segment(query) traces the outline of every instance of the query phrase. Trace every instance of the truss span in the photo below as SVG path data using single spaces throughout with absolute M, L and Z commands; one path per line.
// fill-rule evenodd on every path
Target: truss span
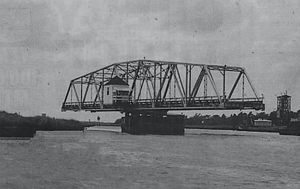
M 82 110 L 94 112 L 99 111 L 106 111 L 149 110 L 215 110 L 238 109 L 247 109 L 264 110 L 263 97 L 259 97 L 245 69 L 240 67 L 189 63 L 146 60 L 135 60 L 119 63 L 115 63 L 71 80 L 68 90 L 62 105 L 62 111 L 78 111 Z M 117 80 L 116 77 L 122 80 L 126 85 L 127 89 L 122 88 L 118 90 L 114 89 L 114 86 L 110 88 L 112 90 L 109 94 L 108 84 L 112 79 Z M 115 83 L 115 88 L 119 88 L 121 84 Z

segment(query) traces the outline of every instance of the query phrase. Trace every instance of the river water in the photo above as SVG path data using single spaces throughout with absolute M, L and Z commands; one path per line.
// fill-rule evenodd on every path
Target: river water
M 8 140 L 0 140 L 0 189 L 52 188 L 57 189 L 76 188 L 80 189 L 85 188 L 90 189 L 97 188 L 231 188 L 270 188 L 274 189 L 291 188 L 300 189 L 300 137 L 294 136 L 281 136 L 275 133 L 262 133 L 234 131 L 192 130 L 186 129 L 186 136 L 159 136 L 153 135 L 137 136 L 120 133 L 118 129 L 108 127 L 106 131 L 66 132 L 38 132 L 34 138 L 26 141 Z

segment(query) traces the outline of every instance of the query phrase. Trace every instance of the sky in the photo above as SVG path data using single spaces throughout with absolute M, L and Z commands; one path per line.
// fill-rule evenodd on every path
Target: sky
M 238 66 L 245 67 L 258 93 L 264 95 L 267 113 L 276 109 L 276 96 L 286 92 L 292 96 L 292 110 L 297 111 L 300 107 L 300 52 L 300 3 L 296 0 L 166 0 L 113 0 L 1 0 L 0 6 L 0 109 L 10 112 L 16 112 L 26 116 L 40 115 L 45 112 L 49 117 L 72 118 L 83 120 L 95 120 L 99 114 L 103 121 L 112 121 L 122 115 L 117 113 L 61 112 L 61 105 L 64 99 L 70 80 L 82 75 L 113 63 L 146 58 L 152 60 L 157 60 Z

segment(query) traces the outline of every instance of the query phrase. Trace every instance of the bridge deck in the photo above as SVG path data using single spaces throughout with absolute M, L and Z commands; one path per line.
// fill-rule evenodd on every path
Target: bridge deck
M 203 98 L 195 99 L 186 103 L 181 99 L 167 99 L 154 103 L 150 100 L 146 99 L 142 99 L 137 101 L 130 101 L 127 103 L 119 103 L 108 105 L 104 105 L 101 109 L 101 103 L 87 102 L 80 104 L 77 102 L 67 102 L 63 105 L 62 110 L 63 111 L 71 110 L 76 111 L 83 110 L 95 112 L 100 111 L 121 111 L 133 109 L 142 111 L 143 110 L 221 110 L 227 109 L 234 110 L 247 109 L 264 110 L 263 99 L 250 98 L 240 99 L 232 99 L 228 100 L 224 103 L 220 103 L 217 98 Z

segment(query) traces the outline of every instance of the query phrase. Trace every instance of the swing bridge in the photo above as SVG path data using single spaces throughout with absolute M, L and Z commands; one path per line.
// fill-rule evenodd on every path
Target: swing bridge
M 176 110 L 240 110 L 245 109 L 264 110 L 263 96 L 259 96 L 250 80 L 249 76 L 244 68 L 240 67 L 221 65 L 213 65 L 192 63 L 146 60 L 134 60 L 120 63 L 115 63 L 71 80 L 64 100 L 62 104 L 62 111 L 81 111 L 81 110 L 93 112 L 106 111 L 118 111 L 122 112 L 143 111 L 150 111 L 154 112 Z M 113 91 L 109 94 L 109 89 L 105 88 L 113 78 L 119 78 L 126 89 L 121 91 Z M 106 95 L 111 95 L 112 101 L 108 101 Z M 116 87 L 121 84 L 115 84 Z

